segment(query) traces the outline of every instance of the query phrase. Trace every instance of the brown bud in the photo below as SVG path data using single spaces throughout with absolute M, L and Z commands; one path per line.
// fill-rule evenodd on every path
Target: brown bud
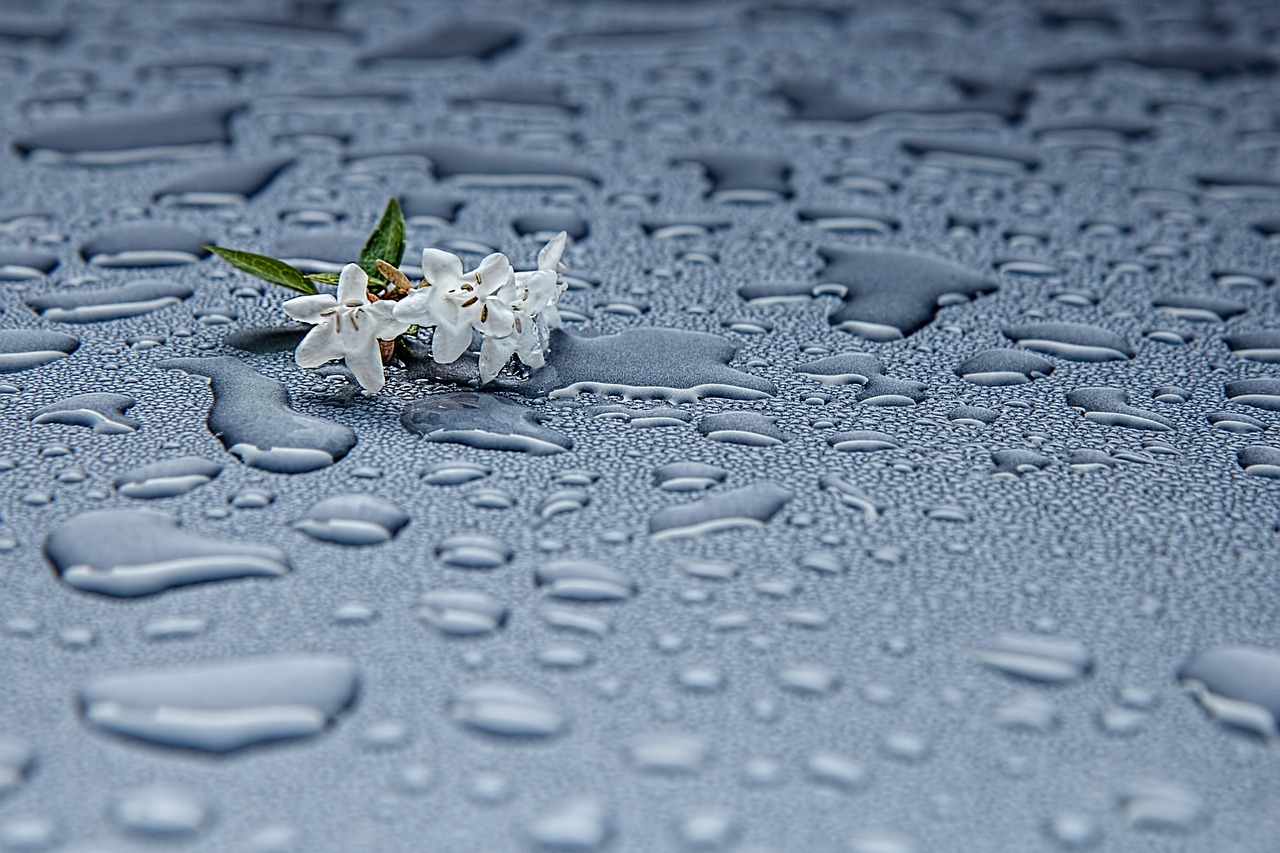
M 400 270 L 389 263 L 381 259 L 377 259 L 374 264 L 385 280 L 390 283 L 395 290 L 406 292 L 412 288 L 409 279 Z
M 379 340 L 378 343 L 382 363 L 385 365 L 390 363 L 393 357 L 395 346 L 395 341 L 389 341 Z

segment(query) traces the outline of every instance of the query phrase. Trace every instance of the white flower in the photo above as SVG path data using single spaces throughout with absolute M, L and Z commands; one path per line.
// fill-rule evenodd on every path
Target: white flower
M 407 323 L 436 328 L 432 340 L 432 357 L 438 363 L 453 363 L 471 346 L 473 329 L 488 336 L 509 334 L 513 328 L 513 316 L 509 307 L 511 296 L 509 289 L 513 281 L 513 269 L 505 255 L 494 253 L 484 258 L 476 269 L 464 274 L 461 258 L 435 248 L 423 251 L 424 283 L 396 304 L 395 317 Z
M 522 300 L 510 305 L 513 315 L 513 332 L 505 336 L 486 336 L 482 342 L 479 365 L 481 384 L 487 383 L 496 377 L 506 365 L 512 355 L 516 355 L 526 366 L 537 369 L 545 365 L 546 331 L 540 328 L 533 302 Z M 529 294 L 546 292 L 546 288 L 534 288 L 524 291 Z
M 295 353 L 296 363 L 305 368 L 317 367 L 330 361 L 343 359 L 362 387 L 368 391 L 377 392 L 385 385 L 385 379 L 378 340 L 390 341 L 407 331 L 410 324 L 394 318 L 392 303 L 384 301 L 370 303 L 367 290 L 368 276 L 357 264 L 347 264 L 341 272 L 336 298 L 327 294 L 306 295 L 288 300 L 281 307 L 293 319 L 315 325 L 298 346 Z
M 537 271 L 515 273 L 516 283 L 536 292 L 532 303 L 540 306 L 530 312 L 529 316 L 540 315 L 540 327 L 546 331 L 558 329 L 563 325 L 557 306 L 558 298 L 568 288 L 559 271 L 565 267 L 561 260 L 567 241 L 567 233 L 562 231 L 549 241 L 539 253 Z M 524 299 L 529 300 L 529 294 L 523 294 Z M 553 274 L 548 278 L 547 271 Z
M 487 383 L 499 374 L 513 354 L 528 367 L 536 369 L 545 365 L 549 332 L 562 324 L 556 304 L 560 295 L 567 286 L 560 275 L 561 260 L 568 236 L 562 231 L 539 252 L 537 270 L 515 273 L 512 287 L 502 292 L 510 297 L 509 307 L 512 317 L 512 333 L 505 335 L 486 335 L 482 343 L 479 366 L 481 383 Z

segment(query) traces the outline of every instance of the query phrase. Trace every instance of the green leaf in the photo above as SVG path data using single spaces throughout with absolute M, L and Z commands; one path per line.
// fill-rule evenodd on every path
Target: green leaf
M 403 213 L 396 198 L 392 197 L 388 202 L 380 221 L 365 243 L 360 255 L 359 264 L 371 278 L 381 278 L 375 264 L 376 260 L 381 259 L 397 267 L 403 256 L 405 236 L 405 223 Z
M 240 270 L 268 282 L 306 294 L 317 294 L 317 289 L 302 271 L 282 261 L 263 255 L 206 244 L 204 248 L 209 250 L 228 263 Z
M 307 278 L 313 281 L 325 284 L 338 285 L 340 278 L 340 273 L 324 272 L 307 274 Z

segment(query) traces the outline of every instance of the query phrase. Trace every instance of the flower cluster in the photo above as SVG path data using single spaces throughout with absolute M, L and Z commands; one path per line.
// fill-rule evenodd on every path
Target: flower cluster
M 544 366 L 549 333 L 562 325 L 556 305 L 565 286 L 560 274 L 567 235 L 562 231 L 539 252 L 537 270 L 516 273 L 507 257 L 499 252 L 487 255 L 473 272 L 465 273 L 459 257 L 434 248 L 423 251 L 423 282 L 395 304 L 394 319 L 424 328 L 433 328 L 432 357 L 438 364 L 455 362 L 471 345 L 474 331 L 482 334 L 479 364 L 482 384 L 496 377 L 513 355 L 531 369 Z
M 404 216 L 393 197 L 356 263 L 347 264 L 339 275 L 328 273 L 307 274 L 285 262 L 263 255 L 211 245 L 206 247 L 236 268 L 270 282 L 305 294 L 284 302 L 283 309 L 291 318 L 313 325 L 296 350 L 295 359 L 302 368 L 343 359 L 363 389 L 376 394 L 385 384 L 384 366 L 393 356 L 395 339 L 412 331 L 431 330 L 431 355 L 437 363 L 453 363 L 469 350 L 477 332 L 481 337 L 479 364 L 481 384 L 494 380 L 514 355 L 525 366 L 535 369 L 544 366 L 551 331 L 562 325 L 556 302 L 567 286 L 560 273 L 568 235 L 562 231 L 542 248 L 534 271 L 516 272 L 505 255 L 493 252 L 469 273 L 458 256 L 430 247 L 423 252 L 423 280 L 415 287 L 399 268 L 404 246 Z M 337 297 L 317 291 L 316 283 L 337 285 Z
M 536 271 L 515 272 L 508 258 L 500 253 L 489 254 L 469 273 L 458 256 L 431 247 L 423 251 L 423 281 L 414 289 L 402 272 L 383 261 L 377 266 L 394 288 L 386 297 L 370 299 L 368 276 L 358 264 L 348 264 L 340 274 L 337 298 L 324 294 L 300 296 L 285 302 L 282 309 L 292 318 L 315 325 L 295 351 L 298 365 L 308 368 L 342 358 L 365 390 L 379 392 L 385 383 L 378 341 L 393 341 L 413 327 L 433 330 L 431 348 L 433 360 L 442 364 L 455 362 L 470 349 L 476 331 L 482 335 L 479 363 L 481 384 L 494 380 L 513 355 L 531 369 L 544 366 L 550 331 L 562 325 L 556 304 L 565 287 L 560 272 L 567 235 L 562 231 L 541 250 Z

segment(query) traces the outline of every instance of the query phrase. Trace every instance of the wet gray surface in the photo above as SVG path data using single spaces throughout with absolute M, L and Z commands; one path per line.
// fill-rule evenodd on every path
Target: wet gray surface
M 1280 117 L 1275 99 L 1280 10 L 1274 3 L 932 4 L 347 2 L 144 4 L 12 1 L 0 6 L 0 565 L 0 850 L 432 850 L 1273 851 L 1280 828 L 1275 792 L 1280 650 L 1277 628 L 1280 330 L 1273 285 L 1280 258 Z M 564 318 L 545 369 L 475 389 L 476 358 L 435 366 L 422 343 L 402 348 L 381 396 L 364 396 L 339 363 L 307 372 L 291 359 L 300 335 L 279 309 L 289 295 L 209 258 L 204 241 L 276 255 L 310 271 L 334 271 L 353 257 L 392 194 L 408 213 L 408 267 L 431 245 L 477 259 L 496 249 L 527 270 L 552 232 L 570 232 Z

